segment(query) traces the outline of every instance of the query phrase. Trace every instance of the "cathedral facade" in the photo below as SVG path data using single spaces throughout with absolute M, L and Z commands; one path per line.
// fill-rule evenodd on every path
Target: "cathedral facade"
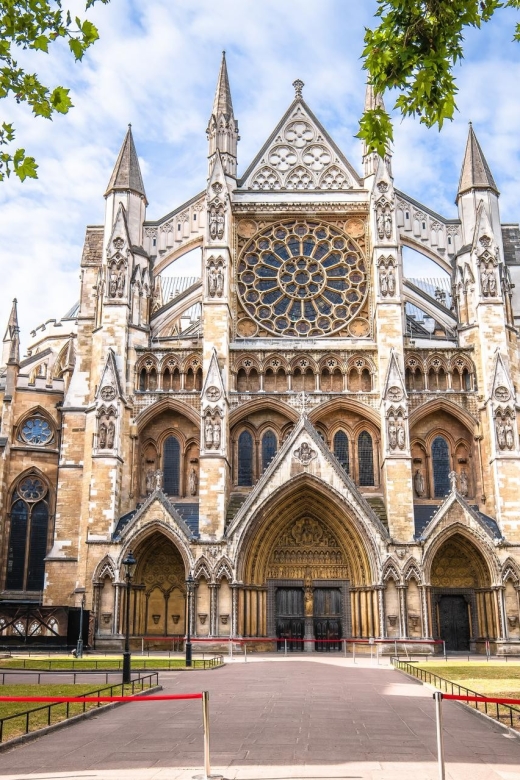
M 16 301 L 8 320 L 0 371 L 0 637 L 63 637 L 65 610 L 83 605 L 91 614 L 91 639 L 98 648 L 119 648 L 124 634 L 127 592 L 122 562 L 131 549 L 137 562 L 130 592 L 131 637 L 182 637 L 187 629 L 187 576 L 196 581 L 190 631 L 199 638 L 256 637 L 273 647 L 273 638 L 338 640 L 342 638 L 445 639 L 449 650 L 483 650 L 488 640 L 497 652 L 520 652 L 520 531 L 519 350 L 520 298 L 513 282 L 520 277 L 520 229 L 500 222 L 499 191 L 471 126 L 456 199 L 458 218 L 446 218 L 395 188 L 390 157 L 364 152 L 360 176 L 306 104 L 297 80 L 294 100 L 262 149 L 240 178 L 237 173 L 238 132 L 224 57 L 208 128 L 209 168 L 205 190 L 158 220 L 148 220 L 146 195 L 130 127 L 107 187 L 105 224 L 87 227 L 82 259 L 79 302 L 60 320 L 51 320 L 33 331 L 27 356 L 21 359 Z M 429 281 L 405 275 L 402 255 L 416 251 L 440 267 L 439 279 Z M 191 252 L 192 276 L 175 276 L 175 262 Z M 367 108 L 379 101 L 367 88 Z

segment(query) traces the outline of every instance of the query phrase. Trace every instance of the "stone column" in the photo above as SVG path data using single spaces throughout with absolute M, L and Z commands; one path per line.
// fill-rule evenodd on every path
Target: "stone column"
M 209 637 L 218 636 L 219 631 L 218 626 L 218 593 L 220 586 L 217 582 L 208 584 L 210 592 L 210 612 Z
M 407 590 L 407 585 L 397 585 L 397 587 L 399 598 L 399 608 L 400 630 L 400 638 L 408 638 L 407 619 L 406 596 Z

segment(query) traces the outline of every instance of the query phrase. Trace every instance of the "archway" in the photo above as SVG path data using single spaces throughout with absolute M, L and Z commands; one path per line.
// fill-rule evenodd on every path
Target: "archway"
M 177 547 L 163 533 L 155 532 L 145 540 L 135 549 L 134 554 L 138 562 L 132 583 L 131 618 L 130 633 L 134 636 L 182 636 L 185 632 L 185 619 L 186 609 L 185 602 L 186 590 L 185 586 L 186 574 L 184 561 Z
M 240 635 L 286 638 L 293 643 L 289 648 L 302 650 L 302 639 L 309 640 L 307 649 L 314 649 L 313 639 L 338 640 L 343 637 L 355 636 L 366 637 L 379 635 L 379 611 L 375 585 L 376 553 L 374 543 L 349 507 L 316 481 L 300 479 L 268 502 L 251 521 L 240 546 L 239 559 L 240 578 L 244 584 L 239 592 L 238 609 L 238 631 Z M 316 645 L 316 649 L 323 649 L 326 644 Z
M 430 578 L 432 589 L 432 598 L 434 635 L 445 641 L 447 650 L 456 651 L 466 651 L 476 648 L 476 641 L 496 638 L 498 634 L 498 607 L 495 594 L 491 589 L 491 580 L 489 568 L 482 553 L 473 542 L 461 533 L 455 533 L 443 542 L 436 552 L 431 563 Z

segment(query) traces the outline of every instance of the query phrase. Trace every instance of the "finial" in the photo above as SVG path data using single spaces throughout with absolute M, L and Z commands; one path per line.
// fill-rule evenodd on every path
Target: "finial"
M 304 82 L 299 79 L 298 79 L 293 82 L 293 86 L 295 90 L 295 99 L 301 99 L 302 97 L 302 90 L 304 86 Z

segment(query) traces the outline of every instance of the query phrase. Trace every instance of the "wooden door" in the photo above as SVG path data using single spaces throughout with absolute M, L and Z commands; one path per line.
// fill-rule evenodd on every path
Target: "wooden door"
M 467 603 L 464 597 L 460 595 L 445 595 L 440 597 L 439 606 L 440 637 L 445 641 L 447 650 L 456 651 L 466 651 L 470 649 L 470 629 L 468 609 Z
M 275 599 L 276 617 L 276 636 L 280 640 L 277 644 L 278 650 L 283 652 L 285 649 L 285 640 L 287 640 L 287 648 L 289 652 L 302 652 L 304 648 L 304 642 L 296 640 L 303 640 L 305 631 L 304 604 L 304 597 L 303 588 L 277 588 Z
M 340 588 L 314 588 L 314 636 L 316 640 L 328 640 L 326 641 L 315 641 L 315 650 L 319 652 L 333 652 L 341 650 L 342 628 L 342 594 Z

